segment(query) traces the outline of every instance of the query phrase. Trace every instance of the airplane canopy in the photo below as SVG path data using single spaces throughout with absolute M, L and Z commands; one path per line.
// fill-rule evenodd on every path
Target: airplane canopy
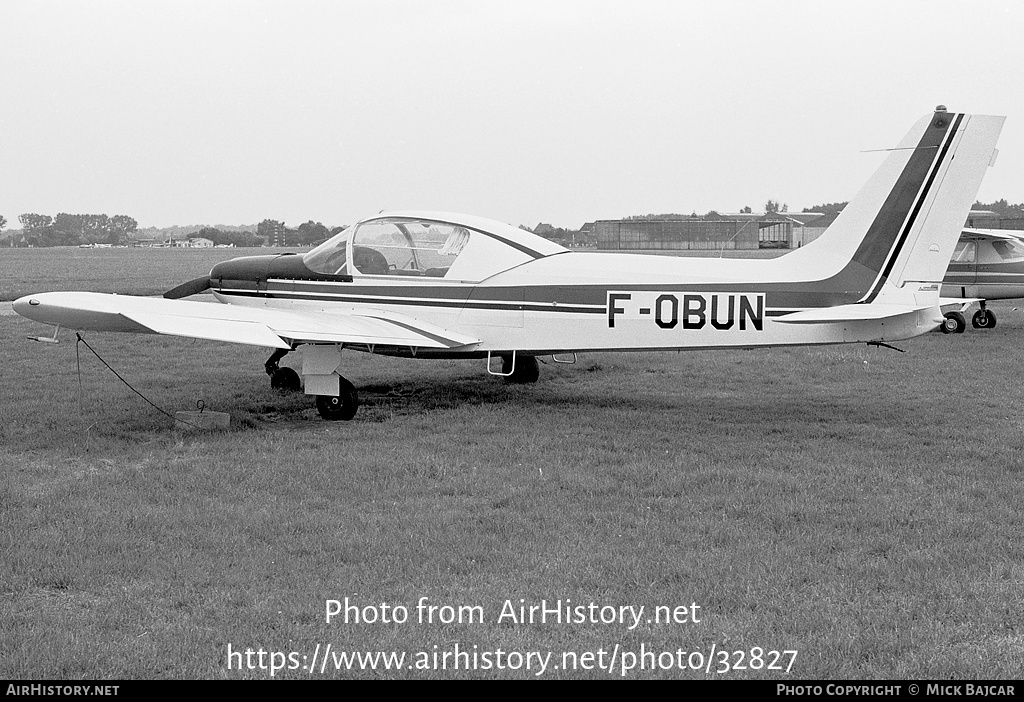
M 303 257 L 303 264 L 313 272 L 332 275 L 428 277 L 454 281 L 478 281 L 532 260 L 568 251 L 564 247 L 524 230 L 492 220 L 464 215 L 420 212 L 400 212 L 383 214 L 365 219 L 315 248 Z

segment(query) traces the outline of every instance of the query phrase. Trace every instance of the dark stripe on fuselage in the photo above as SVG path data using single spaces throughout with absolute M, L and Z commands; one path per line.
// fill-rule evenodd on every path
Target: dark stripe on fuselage
M 300 300 L 307 301 L 404 306 L 423 308 L 462 309 L 475 309 L 493 311 L 522 311 L 567 314 L 588 314 L 605 316 L 607 312 L 606 303 L 586 307 L 558 301 L 540 302 L 525 302 L 518 299 L 514 302 L 500 302 L 456 301 L 432 299 L 407 299 L 384 296 L 358 296 L 342 295 L 320 296 L 304 295 L 300 293 L 267 292 L 252 290 L 223 289 L 216 292 L 228 297 L 246 297 L 281 300 Z M 725 294 L 722 286 L 684 286 L 674 290 L 665 286 L 645 289 L 659 292 Z M 765 309 L 764 317 L 776 317 L 798 311 L 807 307 Z M 748 287 L 738 287 L 734 292 L 749 291 Z M 629 291 L 641 291 L 636 287 L 628 287 Z M 392 323 L 398 322 L 381 318 Z M 606 299 L 607 291 L 602 292 Z M 625 288 L 615 287 L 619 291 Z M 438 340 L 449 341 L 438 337 Z
M 393 291 L 386 295 L 361 294 L 358 290 L 350 294 L 307 294 L 294 292 L 232 289 L 223 288 L 215 291 L 227 297 L 247 297 L 267 299 L 313 301 L 339 303 L 410 306 L 428 308 L 497 310 L 504 311 L 550 311 L 605 315 L 606 311 L 603 300 L 600 307 L 585 307 L 567 304 L 558 300 L 539 303 L 524 302 L 522 295 L 522 288 L 517 288 L 518 295 L 510 299 L 496 299 L 483 301 L 462 299 L 444 300 L 435 296 L 415 297 L 395 297 Z
M 250 283 L 248 288 L 214 288 L 223 296 L 283 300 L 294 300 L 333 303 L 388 305 L 448 309 L 469 309 L 596 314 L 605 314 L 608 290 L 683 294 L 690 293 L 739 293 L 764 292 L 773 303 L 766 316 L 781 314 L 813 307 L 830 306 L 819 304 L 822 293 L 788 289 L 784 284 L 739 284 L 667 285 L 557 286 L 476 288 L 468 285 L 459 289 L 390 288 L 377 286 L 364 288 L 350 285 L 339 286 L 345 292 L 303 292 L 279 289 L 258 289 Z M 243 285 L 238 281 L 234 281 L 235 286 Z

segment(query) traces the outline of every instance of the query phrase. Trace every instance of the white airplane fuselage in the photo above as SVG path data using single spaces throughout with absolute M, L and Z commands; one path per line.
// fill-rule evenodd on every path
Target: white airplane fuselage
M 808 281 L 800 279 L 798 268 L 784 260 L 691 259 L 637 254 L 566 252 L 542 257 L 478 283 L 380 275 L 355 276 L 352 281 L 303 281 L 269 277 L 260 297 L 236 294 L 238 289 L 213 289 L 220 302 L 314 314 L 366 314 L 374 310 L 430 323 L 481 340 L 473 348 L 421 349 L 416 355 L 436 357 L 473 355 L 512 350 L 540 355 L 578 351 L 684 349 L 825 344 L 910 338 L 932 330 L 941 322 L 941 314 L 926 310 L 879 319 L 812 324 L 778 323 L 776 317 L 812 307 Z M 931 283 L 902 291 L 910 301 L 925 304 L 927 296 L 938 289 Z M 836 293 L 828 303 L 855 303 L 860 293 Z M 377 348 L 377 352 L 405 354 L 406 349 Z

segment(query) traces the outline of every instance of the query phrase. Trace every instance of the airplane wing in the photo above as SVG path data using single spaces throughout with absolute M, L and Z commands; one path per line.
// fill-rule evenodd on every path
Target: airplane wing
M 26 296 L 13 303 L 17 312 L 33 320 L 72 329 L 164 334 L 283 349 L 290 349 L 294 343 L 332 343 L 446 349 L 477 345 L 480 340 L 411 318 L 389 312 L 368 310 L 328 311 L 293 311 L 205 302 L 82 292 L 56 292 Z
M 973 239 L 1002 240 L 1020 240 L 1024 234 L 1019 230 L 1000 230 L 986 229 L 964 228 L 962 232 L 962 237 Z

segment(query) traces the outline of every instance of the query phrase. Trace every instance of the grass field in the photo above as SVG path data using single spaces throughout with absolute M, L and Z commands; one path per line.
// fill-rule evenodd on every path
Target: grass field
M 177 435 L 171 421 L 131 393 L 83 347 L 79 377 L 73 333 L 56 346 L 24 339 L 47 330 L 15 315 L 0 315 L 5 350 L 0 404 L 0 678 L 268 678 L 272 662 L 281 678 L 760 678 L 764 679 L 1019 678 L 1024 647 L 1024 559 L 1020 505 L 1024 441 L 1020 362 L 1024 312 L 1005 302 L 992 304 L 1000 322 L 994 330 L 926 336 L 899 344 L 907 353 L 857 346 L 752 351 L 582 355 L 575 366 L 545 364 L 535 386 L 507 386 L 486 375 L 482 362 L 409 361 L 346 352 L 347 375 L 360 389 L 363 406 L 354 422 L 325 423 L 304 397 L 270 390 L 260 349 L 152 336 L 89 334 L 88 341 L 141 392 L 168 411 L 204 406 L 232 414 L 231 432 Z M 1 251 L 3 296 L 78 287 L 124 292 L 158 292 L 207 271 L 216 252 L 76 250 L 59 254 L 87 264 L 9 258 Z M 587 621 L 526 623 L 499 617 L 507 603 L 521 604 L 645 608 L 639 623 Z M 327 601 L 347 599 L 365 615 L 409 612 L 405 623 L 325 621 Z M 406 653 L 401 669 L 335 669 L 345 651 Z M 688 608 L 685 623 L 653 622 L 657 607 Z M 478 670 L 453 670 L 455 649 L 477 656 Z M 238 651 L 265 651 L 247 669 Z
M 81 249 L 77 247 L 0 249 L 0 301 L 11 301 L 23 295 L 35 292 L 84 290 L 98 292 L 116 292 L 122 294 L 147 295 L 160 294 L 180 283 L 208 273 L 214 264 L 239 256 L 266 254 L 284 251 L 302 251 L 307 249 L 169 248 Z

